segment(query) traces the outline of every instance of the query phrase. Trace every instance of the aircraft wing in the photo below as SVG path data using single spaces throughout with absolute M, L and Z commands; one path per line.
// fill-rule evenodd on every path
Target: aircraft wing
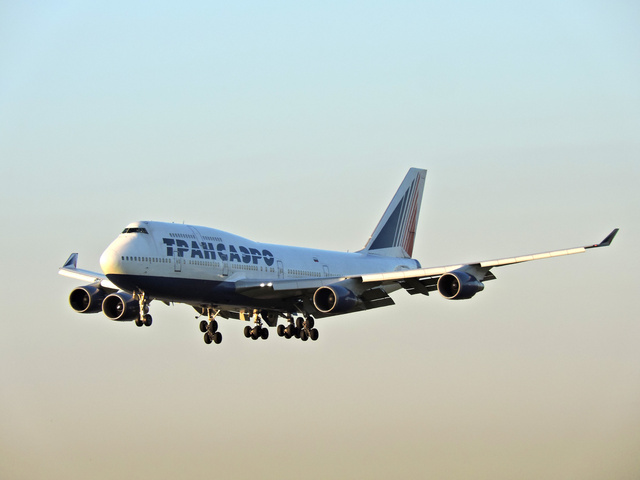
M 480 281 L 496 279 L 490 271 L 494 267 L 510 265 L 525 262 L 582 253 L 590 249 L 609 246 L 620 229 L 615 228 L 602 242 L 596 244 L 585 246 L 526 255 L 472 263 L 429 268 L 374 274 L 362 275 L 358 277 L 365 284 L 370 283 L 383 284 L 398 283 L 411 293 L 427 293 L 436 289 L 437 278 L 447 273 L 457 271 L 468 273 Z
M 58 273 L 61 275 L 83 281 L 92 284 L 99 284 L 104 288 L 116 291 L 120 289 L 114 284 L 103 274 L 77 268 L 78 253 L 72 253 L 63 266 L 59 269 Z
M 582 253 L 590 249 L 609 246 L 619 230 L 615 228 L 602 242 L 591 245 L 520 256 L 455 265 L 341 277 L 325 278 L 273 280 L 263 282 L 246 279 L 240 279 L 234 283 L 236 292 L 255 298 L 270 299 L 306 295 L 323 286 L 341 285 L 357 294 L 363 302 L 366 309 L 389 305 L 395 303 L 387 294 L 402 287 L 411 294 L 427 294 L 436 290 L 439 277 L 450 272 L 465 272 L 481 282 L 497 278 L 489 271 L 493 268 L 525 262 Z

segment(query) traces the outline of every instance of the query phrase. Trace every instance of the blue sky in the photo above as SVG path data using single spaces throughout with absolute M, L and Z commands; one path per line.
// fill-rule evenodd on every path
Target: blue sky
M 97 2 L 14 2 L 0 7 L 0 214 L 4 227 L 0 245 L 5 270 L 0 328 L 0 476 L 10 478 L 139 478 L 210 477 L 212 470 L 227 478 L 427 477 L 444 478 L 637 478 L 640 441 L 640 330 L 635 309 L 640 165 L 640 8 L 633 2 L 377 2 Z M 414 255 L 426 266 L 494 258 L 598 242 L 615 226 L 622 230 L 611 248 L 563 259 L 504 268 L 482 293 L 464 303 L 395 293 L 397 306 L 318 322 L 321 338 L 316 344 L 287 342 L 274 336 L 267 342 L 246 342 L 236 321 L 221 325 L 225 340 L 217 349 L 203 344 L 192 309 L 152 304 L 153 328 L 142 329 L 72 312 L 66 300 L 75 283 L 55 273 L 71 251 L 80 252 L 80 267 L 97 270 L 100 253 L 129 221 L 148 219 L 209 225 L 262 241 L 352 251 L 363 246 L 409 167 L 429 169 Z

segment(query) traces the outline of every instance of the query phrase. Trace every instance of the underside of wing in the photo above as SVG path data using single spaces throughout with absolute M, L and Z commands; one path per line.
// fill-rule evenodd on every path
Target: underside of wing
M 294 280 L 284 279 L 265 281 L 242 279 L 235 282 L 235 292 L 251 298 L 263 300 L 284 300 L 286 304 L 297 306 L 300 310 L 311 311 L 318 316 L 333 315 L 350 311 L 370 309 L 391 305 L 395 303 L 388 294 L 401 287 L 392 284 L 387 286 L 363 283 L 359 277 L 328 277 L 322 278 L 298 279 Z

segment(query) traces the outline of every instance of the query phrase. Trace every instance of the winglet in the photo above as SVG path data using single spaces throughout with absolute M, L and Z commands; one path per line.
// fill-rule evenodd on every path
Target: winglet
M 77 265 L 78 253 L 72 253 L 69 257 L 65 263 L 62 268 L 69 268 L 76 269 Z
M 600 243 L 585 247 L 586 248 L 592 248 L 605 247 L 610 245 L 614 239 L 619 230 L 620 229 L 616 228 L 603 240 Z

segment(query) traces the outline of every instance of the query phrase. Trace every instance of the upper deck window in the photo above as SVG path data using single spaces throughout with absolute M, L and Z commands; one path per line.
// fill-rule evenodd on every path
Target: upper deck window
M 123 232 L 122 231 L 123 234 L 130 233 L 139 233 L 148 234 L 147 230 L 145 228 L 139 227 L 133 227 L 131 228 L 125 228 Z

